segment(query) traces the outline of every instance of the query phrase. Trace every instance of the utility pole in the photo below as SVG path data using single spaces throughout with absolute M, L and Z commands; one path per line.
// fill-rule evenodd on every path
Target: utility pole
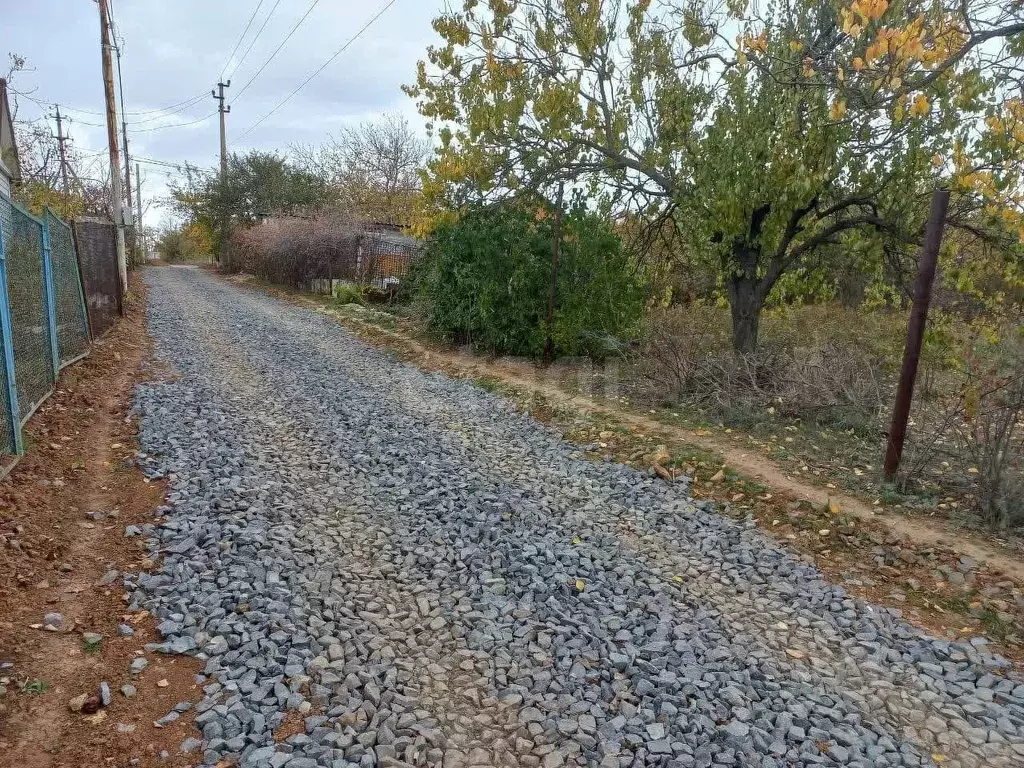
M 918 275 L 915 282 L 913 303 L 910 315 L 902 367 L 895 400 L 883 470 L 885 480 L 892 480 L 896 475 L 900 464 L 919 361 L 943 231 L 950 198 L 950 191 L 936 189 L 933 195 L 929 218 L 926 225 L 924 241 L 920 258 Z
M 124 215 L 121 184 L 121 174 L 117 130 L 117 115 L 114 89 L 113 68 L 111 56 L 110 24 L 107 0 L 98 0 L 101 26 L 101 42 L 102 70 L 104 85 L 110 167 L 111 203 L 117 238 L 117 267 L 121 286 L 122 296 L 127 295 L 127 267 L 125 251 L 124 226 Z
M 121 120 L 123 144 L 125 175 L 124 185 L 127 210 L 125 226 L 131 226 L 132 237 L 131 244 L 131 249 L 133 253 L 133 264 L 135 259 L 135 251 L 137 246 L 134 226 L 129 224 L 132 218 L 132 210 L 133 206 L 132 197 L 131 167 L 124 98 L 120 47 L 118 43 L 114 23 L 111 15 L 110 24 L 112 41 L 116 57 L 116 66 L 117 82 L 121 111 Z
M 230 88 L 231 82 L 230 78 L 226 83 L 218 81 L 217 90 L 211 92 L 213 96 L 218 102 L 218 106 L 220 126 L 220 182 L 222 189 L 226 181 L 227 171 L 227 150 L 225 117 L 230 111 L 230 106 L 225 106 L 224 88 Z M 220 264 L 224 251 L 224 247 L 228 232 L 229 218 L 226 212 L 222 217 L 217 260 Z
M 57 137 L 60 161 L 60 167 L 64 200 L 63 211 L 65 219 L 69 217 L 70 195 L 70 189 L 67 171 L 67 161 L 65 144 L 67 140 L 63 133 L 62 124 L 63 119 L 59 109 L 59 105 L 55 105 L 55 117 L 57 125 Z
M 137 161 L 135 165 L 136 179 L 136 204 L 137 208 L 136 223 L 136 238 L 144 258 L 146 254 L 144 237 L 143 233 L 142 216 L 143 211 L 142 204 L 140 165 Z
M 221 181 L 223 184 L 227 171 L 227 151 L 226 132 L 225 115 L 230 113 L 231 107 L 224 104 L 224 89 L 229 88 L 231 84 L 230 78 L 226 83 L 222 82 L 218 82 L 217 89 L 211 91 L 212 96 L 218 101 L 218 109 L 220 121 L 220 165 Z
M 558 267 L 562 229 L 563 183 L 560 182 L 558 189 L 554 224 L 551 281 L 546 317 L 546 339 L 543 354 L 544 363 L 549 364 L 552 360 L 554 348 L 553 341 L 553 335 L 554 309 L 556 300 Z

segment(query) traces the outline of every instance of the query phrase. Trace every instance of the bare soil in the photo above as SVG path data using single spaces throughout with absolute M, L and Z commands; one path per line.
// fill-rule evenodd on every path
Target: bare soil
M 159 641 L 152 615 L 129 611 L 119 577 L 106 587 L 97 584 L 110 569 L 139 571 L 153 567 L 141 538 L 124 538 L 125 525 L 154 522 L 154 509 L 162 503 L 165 487 L 148 481 L 131 463 L 136 450 L 136 428 L 129 414 L 132 389 L 136 381 L 150 377 L 149 341 L 146 335 L 144 285 L 135 279 L 125 319 L 94 345 L 90 356 L 62 372 L 57 389 L 26 426 L 26 454 L 0 486 L 0 670 L 0 684 L 6 691 L 0 698 L 0 766 L 43 768 L 91 766 L 178 766 L 196 761 L 178 753 L 181 741 L 198 734 L 188 713 L 166 729 L 153 724 L 181 701 L 197 701 L 203 694 L 193 679 L 202 664 L 194 659 L 146 654 L 151 663 L 141 675 L 133 678 L 128 667 L 146 643 Z M 112 690 L 112 703 L 91 715 L 71 712 L 68 702 L 80 694 L 99 695 L 100 681 L 106 681 Z M 42 629 L 43 616 L 50 611 L 64 615 L 65 631 L 53 632 Z M 85 647 L 82 632 L 97 632 L 104 637 L 97 648 Z M 117 626 L 123 622 L 135 628 L 133 637 L 119 637 Z M 127 683 L 137 686 L 137 694 L 129 699 L 119 691 Z M 106 511 L 107 516 L 93 520 L 86 514 Z

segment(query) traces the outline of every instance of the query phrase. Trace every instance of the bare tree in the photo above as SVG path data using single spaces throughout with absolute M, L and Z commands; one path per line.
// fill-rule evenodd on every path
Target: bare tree
M 325 178 L 339 190 L 342 202 L 351 210 L 366 220 L 394 224 L 407 224 L 413 201 L 420 190 L 419 173 L 431 149 L 429 140 L 417 133 L 403 116 L 389 112 L 377 120 L 364 122 L 356 126 L 343 128 L 323 146 L 292 146 L 292 155 L 301 167 Z

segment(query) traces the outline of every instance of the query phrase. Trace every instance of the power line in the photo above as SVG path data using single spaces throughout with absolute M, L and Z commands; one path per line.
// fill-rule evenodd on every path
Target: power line
M 223 68 L 219 79 L 223 81 L 225 72 L 233 57 L 251 26 L 259 10 L 262 6 L 265 0 L 259 0 L 253 12 L 230 54 Z
M 128 121 L 128 125 L 139 125 L 161 119 L 167 116 L 179 113 L 188 109 L 205 99 L 205 94 L 201 94 L 184 103 L 176 109 L 168 109 L 159 114 L 146 118 L 134 121 Z
M 137 115 L 161 113 L 149 118 L 133 121 L 128 121 L 129 126 L 153 121 L 168 114 L 175 114 L 203 100 L 206 96 L 205 92 L 182 102 L 159 109 L 140 111 L 123 111 L 122 114 L 129 115 Z M 105 113 L 74 107 L 60 102 L 47 102 L 11 87 L 10 91 L 42 107 L 60 106 L 64 110 L 89 115 L 103 116 Z M 80 124 L 96 127 L 106 127 L 102 124 L 91 123 L 76 118 L 72 119 Z
M 277 0 L 271 8 L 264 20 L 261 26 L 252 39 L 238 61 L 232 69 L 231 76 L 235 74 L 250 52 L 269 22 L 281 0 Z
M 282 41 L 239 92 L 231 102 L 234 104 L 272 61 L 294 33 L 321 0 L 312 0 L 311 4 L 303 15 L 291 29 Z
M 137 128 L 131 129 L 131 133 L 144 133 L 167 129 L 184 127 L 198 124 L 206 121 L 218 114 L 216 110 L 203 117 L 192 121 L 181 123 L 177 123 L 147 128 Z
M 236 137 L 235 141 L 240 141 L 280 108 L 319 74 L 349 47 L 354 41 L 383 15 L 397 0 L 390 0 L 322 65 L 271 110 L 260 118 L 240 135 Z

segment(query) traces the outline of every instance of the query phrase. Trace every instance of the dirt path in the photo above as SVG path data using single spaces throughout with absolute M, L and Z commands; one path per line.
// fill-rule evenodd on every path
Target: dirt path
M 198 689 L 192 677 L 200 667 L 190 659 L 155 658 L 143 674 L 131 676 L 128 665 L 142 653 L 143 644 L 158 639 L 151 616 L 125 607 L 120 571 L 152 568 L 139 538 L 124 538 L 125 525 L 150 523 L 165 494 L 162 485 L 148 482 L 130 465 L 135 449 L 134 424 L 127 418 L 134 382 L 144 375 L 149 346 L 144 331 L 142 306 L 136 301 L 120 325 L 95 344 L 90 357 L 63 372 L 56 391 L 27 426 L 29 450 L 0 488 L 0 531 L 8 546 L 0 548 L 0 658 L 12 666 L 0 671 L 7 692 L 0 698 L 0 765 L 37 768 L 121 765 L 135 758 L 141 766 L 185 764 L 177 745 L 194 732 L 186 717 L 167 728 L 154 728 L 154 723 L 180 701 L 194 698 Z M 90 715 L 70 711 L 69 701 L 80 694 L 97 695 L 104 680 L 112 693 L 111 703 Z M 43 615 L 56 612 L 63 617 L 62 632 L 44 631 Z M 103 635 L 94 648 L 83 640 L 86 631 Z M 137 693 L 129 699 L 119 691 L 126 684 L 135 685 Z M 135 635 L 122 638 L 118 625 L 132 626 Z

